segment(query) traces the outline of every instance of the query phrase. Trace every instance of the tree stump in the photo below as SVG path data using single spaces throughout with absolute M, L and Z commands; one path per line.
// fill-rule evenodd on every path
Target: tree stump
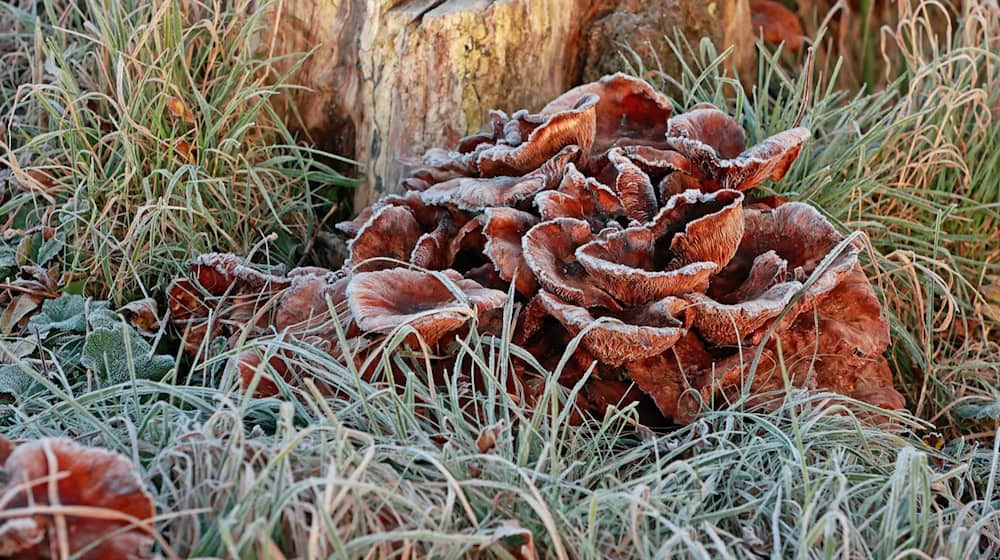
M 676 62 L 664 59 L 665 37 L 676 29 L 693 42 L 707 35 L 721 48 L 735 44 L 738 53 L 751 53 L 752 36 L 747 0 L 286 0 L 278 4 L 275 44 L 285 52 L 314 51 L 295 76 L 297 82 L 310 88 L 293 95 L 305 131 L 323 149 L 358 160 L 364 181 L 353 197 L 356 208 L 364 207 L 386 193 L 394 192 L 414 161 L 429 147 L 452 146 L 459 137 L 482 129 L 491 108 L 512 112 L 523 107 L 533 111 L 571 86 L 623 68 L 621 49 L 627 44 L 647 62 L 657 53 L 666 71 L 676 70 Z

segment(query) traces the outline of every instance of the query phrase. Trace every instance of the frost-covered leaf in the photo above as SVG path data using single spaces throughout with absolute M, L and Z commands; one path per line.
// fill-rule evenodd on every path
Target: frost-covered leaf
M 87 329 L 88 319 L 92 327 L 109 327 L 117 322 L 117 317 L 109 310 L 106 302 L 89 300 L 79 295 L 63 295 L 58 298 L 48 300 L 43 303 L 41 312 L 29 321 L 29 331 L 38 332 L 40 336 L 45 337 L 52 331 L 56 331 L 64 333 L 84 333 Z
M 40 266 L 44 266 L 56 256 L 60 253 L 64 245 L 62 241 L 59 237 L 53 237 L 49 239 L 45 239 L 41 234 L 37 234 L 39 239 L 37 246 L 37 251 L 33 258 L 34 263 Z
M 132 378 L 133 371 L 136 378 L 147 379 L 161 379 L 174 365 L 173 356 L 152 354 L 152 347 L 136 331 L 120 322 L 109 328 L 104 327 L 96 328 L 88 334 L 82 350 L 81 364 L 94 371 L 101 380 L 111 384 L 124 382 Z
M 983 399 L 975 403 L 959 405 L 955 407 L 955 413 L 962 418 L 977 420 L 1000 419 L 1000 398 L 991 400 Z
M 7 278 L 16 271 L 17 267 L 18 267 L 16 259 L 16 248 L 6 244 L 0 243 L 0 280 Z
M 23 368 L 31 366 L 25 366 L 21 364 L 7 364 L 5 365 L 0 365 L 0 394 L 21 395 L 28 392 L 35 383 L 35 378 Z

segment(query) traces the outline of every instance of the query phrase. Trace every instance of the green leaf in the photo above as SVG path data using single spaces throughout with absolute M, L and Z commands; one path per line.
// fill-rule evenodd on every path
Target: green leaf
M 98 378 L 109 384 L 120 383 L 132 379 L 132 373 L 137 378 L 159 380 L 174 367 L 174 358 L 168 355 L 154 355 L 150 344 L 131 328 L 121 323 L 117 323 L 111 328 L 101 327 L 95 329 L 87 335 L 81 354 L 81 364 L 94 371 Z

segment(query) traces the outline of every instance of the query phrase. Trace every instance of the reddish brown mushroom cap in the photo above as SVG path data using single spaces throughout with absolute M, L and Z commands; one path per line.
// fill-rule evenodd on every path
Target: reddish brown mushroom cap
M 587 307 L 602 306 L 613 309 L 619 307 L 612 297 L 595 285 L 581 264 L 577 260 L 577 248 L 593 240 L 594 236 L 587 222 L 570 218 L 559 218 L 535 225 L 522 239 L 523 255 L 539 284 L 566 301 Z
M 261 272 L 247 265 L 245 260 L 232 254 L 208 253 L 191 259 L 188 264 L 188 268 L 196 275 L 199 285 L 213 295 L 218 296 L 233 290 L 259 291 L 269 287 L 282 287 L 287 286 L 287 281 L 281 277 Z
M 305 333 L 325 326 L 332 320 L 331 307 L 345 327 L 350 320 L 350 315 L 346 303 L 346 288 L 350 277 L 336 277 L 334 273 L 322 274 L 318 272 L 310 274 L 289 274 L 293 284 L 281 294 L 274 315 L 272 323 L 277 332 L 287 331 L 298 333 Z
M 641 224 L 650 221 L 656 212 L 657 206 L 656 194 L 649 176 L 623 154 L 619 147 L 608 151 L 608 160 L 615 171 L 614 188 L 615 192 L 623 204 L 626 216 Z
M 756 186 L 766 179 L 777 181 L 784 177 L 791 165 L 798 156 L 802 145 L 811 135 L 806 128 L 795 128 L 778 133 L 745 150 L 745 133 L 736 121 L 721 111 L 709 105 L 698 105 L 691 111 L 672 118 L 668 127 L 667 144 L 690 161 L 704 178 L 716 182 L 724 189 L 747 190 Z
M 484 234 L 487 240 L 484 251 L 493 263 L 502 279 L 509 282 L 513 282 L 517 291 L 526 296 L 532 296 L 536 290 L 536 283 L 534 275 L 524 258 L 521 240 L 527 232 L 538 223 L 538 219 L 532 214 L 511 208 L 492 208 L 486 210 L 486 223 L 484 227 Z
M 542 190 L 556 188 L 561 180 L 564 168 L 578 157 L 580 148 L 572 144 L 560 150 L 549 159 L 526 175 L 520 176 L 461 177 L 431 186 L 419 194 L 425 203 L 434 205 L 449 204 L 465 210 L 479 211 L 485 208 L 501 206 L 512 206 L 521 201 L 532 197 Z
M 604 77 L 598 81 L 582 85 L 568 91 L 552 101 L 542 110 L 543 114 L 556 113 L 570 109 L 586 95 L 596 95 L 599 99 L 596 105 L 596 134 L 591 153 L 600 154 L 613 146 L 623 143 L 640 143 L 649 144 L 662 143 L 666 129 L 666 124 L 672 115 L 672 105 L 669 99 L 657 92 L 644 80 L 618 73 Z
M 747 277 L 757 256 L 773 251 L 786 262 L 785 267 L 792 280 L 805 281 L 828 256 L 832 258 L 821 274 L 809 287 L 809 294 L 815 297 L 830 290 L 836 285 L 838 277 L 850 271 L 857 262 L 858 250 L 853 244 L 844 244 L 845 239 L 827 219 L 814 208 L 804 203 L 788 203 L 771 210 L 744 210 L 744 235 L 739 247 L 729 264 L 719 275 L 720 287 L 739 284 L 733 280 Z M 714 285 L 708 294 L 714 297 L 719 296 Z
M 349 242 L 350 263 L 359 270 L 367 271 L 399 265 L 387 259 L 404 262 L 408 262 L 421 234 L 420 225 L 407 207 L 389 205 L 381 208 L 373 214 L 369 220 L 359 231 L 356 237 Z
M 713 156 L 719 159 L 733 159 L 746 149 L 746 133 L 737 121 L 711 104 L 698 104 L 688 111 L 670 119 L 667 132 L 668 144 L 683 155 L 690 157 L 695 156 L 699 159 Z
M 776 209 L 763 211 L 745 210 L 745 232 L 739 248 L 730 263 L 714 280 L 707 294 L 691 294 L 687 297 L 694 305 L 693 322 L 701 335 L 713 343 L 725 345 L 756 344 L 798 293 L 802 292 L 802 300 L 784 314 L 783 325 L 787 326 L 818 297 L 833 289 L 842 277 L 857 264 L 857 249 L 852 245 L 844 246 L 837 256 L 830 254 L 845 240 L 822 215 L 806 204 L 790 203 Z M 804 291 L 803 283 L 828 255 L 833 260 Z
M 461 301 L 440 276 L 434 274 L 398 268 L 387 270 L 354 274 L 347 288 L 347 296 L 351 311 L 360 328 L 367 332 L 387 333 L 403 325 L 411 325 L 428 345 L 433 345 L 446 334 L 459 328 L 471 317 L 473 311 L 482 312 L 502 308 L 508 298 L 504 292 L 485 288 L 473 281 L 464 279 L 455 271 L 445 271 L 442 275 L 460 291 L 467 302 Z
M 737 191 L 723 190 L 707 193 L 690 190 L 670 198 L 649 227 L 659 236 L 676 231 L 670 242 L 670 251 L 673 257 L 667 268 L 673 268 L 699 262 L 713 262 L 721 270 L 734 256 L 743 238 L 744 226 L 742 203 L 743 195 Z
M 620 199 L 612 189 L 592 178 L 584 176 L 574 164 L 569 164 L 565 169 L 561 183 L 556 191 L 542 191 L 535 196 L 534 202 L 543 220 L 549 220 L 559 217 L 566 217 L 587 220 L 595 230 L 603 229 L 611 221 L 626 214 Z
M 67 531 L 69 552 L 73 553 L 98 543 L 81 557 L 91 559 L 147 557 L 153 541 L 150 536 L 152 522 L 155 512 L 154 503 L 130 461 L 119 455 L 102 449 L 84 447 L 66 438 L 45 438 L 18 445 L 7 458 L 4 467 L 7 476 L 6 486 L 0 494 L 5 495 L 3 509 L 8 510 L 38 506 L 76 506 L 103 510 L 99 516 L 80 513 L 63 516 Z M 30 516 L 9 518 L 0 524 L 0 535 L 17 537 L 17 542 L 3 540 L 4 553 L 26 558 L 50 558 L 50 549 L 59 539 L 53 514 L 37 513 Z M 56 476 L 54 486 L 48 482 Z M 39 532 L 47 536 L 38 540 Z
M 622 148 L 621 153 L 634 163 L 643 171 L 648 174 L 662 176 L 677 171 L 689 173 L 693 170 L 692 164 L 688 159 L 676 151 L 660 149 L 645 145 L 633 145 Z
M 763 35 L 763 39 L 768 43 L 776 45 L 784 43 L 786 49 L 794 53 L 802 48 L 804 31 L 798 17 L 783 4 L 774 0 L 750 0 L 751 21 L 755 36 L 760 31 Z
M 576 254 L 579 263 L 587 271 L 597 284 L 627 305 L 638 305 L 666 297 L 706 289 L 711 275 L 717 268 L 717 264 L 706 262 L 688 264 L 672 270 L 657 270 L 654 261 L 657 237 L 649 227 L 637 226 L 609 234 L 603 239 L 595 240 L 580 247 Z
M 801 282 L 784 282 L 772 287 L 753 299 L 732 304 L 720 303 L 700 293 L 692 293 L 685 296 L 696 308 L 693 325 L 706 340 L 718 345 L 757 344 L 771 325 L 773 320 L 781 314 L 801 288 Z M 791 313 L 789 319 L 795 319 L 795 313 Z
M 680 322 L 675 320 L 667 311 L 670 307 L 668 303 L 654 309 L 644 308 L 625 314 L 625 318 L 640 324 L 616 320 L 600 321 L 585 308 L 569 304 L 543 290 L 536 297 L 545 311 L 554 317 L 574 336 L 585 331 L 582 338 L 582 345 L 601 362 L 613 366 L 618 366 L 630 360 L 640 359 L 660 354 L 675 343 L 685 332 Z
M 419 267 L 434 270 L 444 270 L 452 267 L 459 253 L 464 249 L 471 247 L 482 247 L 481 238 L 482 223 L 478 218 L 467 221 L 464 226 L 456 229 L 451 219 L 445 216 L 432 232 L 423 234 L 418 240 L 410 256 L 410 263 Z
M 480 177 L 517 176 L 534 171 L 564 148 L 570 146 L 578 146 L 583 153 L 589 153 L 594 138 L 595 128 L 595 108 L 598 98 L 593 95 L 584 95 L 572 107 L 556 113 L 541 115 L 516 115 L 508 125 L 517 122 L 530 123 L 530 133 L 522 139 L 520 135 L 508 136 L 509 145 L 498 144 L 479 151 L 476 161 Z M 505 130 L 516 130 L 516 127 L 508 126 Z

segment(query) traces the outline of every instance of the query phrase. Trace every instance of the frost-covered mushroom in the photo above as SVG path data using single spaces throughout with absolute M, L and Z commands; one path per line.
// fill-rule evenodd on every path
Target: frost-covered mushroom
M 572 108 L 583 96 L 592 95 L 599 97 L 595 106 L 596 120 L 596 133 L 591 151 L 592 156 L 597 159 L 612 146 L 632 144 L 662 145 L 668 119 L 672 116 L 673 108 L 669 98 L 654 90 L 646 81 L 620 73 L 602 77 L 599 81 L 582 85 L 568 91 L 552 101 L 542 110 L 542 114 L 557 113 Z
M 803 143 L 810 135 L 808 129 L 799 127 L 786 130 L 767 138 L 749 149 L 745 149 L 746 138 L 745 131 L 733 118 L 710 104 L 698 104 L 688 112 L 672 117 L 668 124 L 667 141 L 668 146 L 688 159 L 694 167 L 692 173 L 707 181 L 706 186 L 718 185 L 719 188 L 747 190 L 756 186 L 766 179 L 778 181 L 783 177 L 797 157 Z
M 275 331 L 282 332 L 307 333 L 319 328 L 333 328 L 328 326 L 335 312 L 345 329 L 348 333 L 347 323 L 351 320 L 346 303 L 346 288 L 349 281 L 349 276 L 342 276 L 324 269 L 305 271 L 297 269 L 289 273 L 291 284 L 289 288 L 280 294 L 272 322 Z
M 543 190 L 556 188 L 562 179 L 564 168 L 579 156 L 581 148 L 574 144 L 563 148 L 524 175 L 511 176 L 467 177 L 455 178 L 432 186 L 419 193 L 425 203 L 433 205 L 453 205 L 463 210 L 478 211 L 491 207 L 504 206 L 513 206 Z
M 543 290 L 536 297 L 542 309 L 555 318 L 574 336 L 584 331 L 581 344 L 600 362 L 616 367 L 628 361 L 658 355 L 674 344 L 686 332 L 681 323 L 670 313 L 682 301 L 671 298 L 638 308 L 630 309 L 608 316 L 611 320 L 600 320 L 587 309 L 570 304 Z
M 619 304 L 607 293 L 597 286 L 577 258 L 577 249 L 595 238 L 587 222 L 570 218 L 557 218 L 539 224 L 530 229 L 522 239 L 522 247 L 525 260 L 541 286 L 568 302 L 586 307 L 601 306 L 612 309 L 619 308 Z
M 609 234 L 603 239 L 598 239 L 582 245 L 575 253 L 579 264 L 589 275 L 595 283 L 626 305 L 637 305 L 666 297 L 706 289 L 711 275 L 717 268 L 716 264 L 707 262 L 693 263 L 670 270 L 660 269 L 656 258 L 657 237 L 650 227 L 638 226 Z
M 742 205 L 743 197 L 738 191 L 726 190 L 704 193 L 694 190 L 688 190 L 669 199 L 649 226 L 657 237 L 671 236 L 669 248 L 671 259 L 666 267 L 675 268 L 698 262 L 713 262 L 720 270 L 733 258 L 744 234 L 744 225 Z
M 801 23 L 795 13 L 780 2 L 773 0 L 750 0 L 751 21 L 755 37 L 760 31 L 765 42 L 775 45 L 783 44 L 788 51 L 795 52 L 801 49 L 803 43 L 804 31 Z
M 170 312 L 199 331 L 197 336 L 292 336 L 333 354 L 338 333 L 372 345 L 407 325 L 436 349 L 434 359 L 449 363 L 447 340 L 478 311 L 480 332 L 499 332 L 499 311 L 512 288 L 528 303 L 518 314 L 513 341 L 535 358 L 514 357 L 509 389 L 531 401 L 546 380 L 570 386 L 587 377 L 575 404 L 592 412 L 637 396 L 632 383 L 652 398 L 660 412 L 678 422 L 688 422 L 702 405 L 783 387 L 785 378 L 800 387 L 833 389 L 889 408 L 901 405 L 882 355 L 889 340 L 875 297 L 858 264 L 857 253 L 816 211 L 775 198 L 745 202 L 742 192 L 767 179 L 779 180 L 787 171 L 809 133 L 804 129 L 787 130 L 747 149 L 746 134 L 737 121 L 711 105 L 697 105 L 685 114 L 672 115 L 671 102 L 640 80 L 616 74 L 565 93 L 537 114 L 493 112 L 488 131 L 463 138 L 450 149 L 431 149 L 404 183 L 405 195 L 389 195 L 338 228 L 351 236 L 351 264 L 342 277 L 319 274 L 303 278 L 263 273 L 231 281 L 234 273 L 208 274 L 209 291 L 197 281 L 180 284 Z M 284 355 L 269 365 L 257 354 L 241 362 L 244 383 L 255 375 L 286 376 Z M 747 355 L 761 354 L 762 366 L 750 377 Z M 561 354 L 578 333 L 582 342 L 566 361 Z M 774 367 L 779 343 L 789 377 Z M 329 306 L 344 313 L 339 326 L 331 321 Z M 264 378 L 260 386 L 275 391 L 278 379 Z M 377 356 L 368 351 L 362 370 L 368 371 Z M 475 376 L 463 372 L 472 391 L 478 390 Z M 415 335 L 404 341 L 415 350 Z M 835 303 L 834 293 L 851 303 Z M 446 272 L 418 272 L 413 267 Z M 209 332 L 206 318 L 216 318 Z
M 538 218 L 530 213 L 511 208 L 488 208 L 485 213 L 486 219 L 484 234 L 487 240 L 483 252 L 490 258 L 501 278 L 508 282 L 513 282 L 517 291 L 526 296 L 532 296 L 536 290 L 535 278 L 523 255 L 522 239 L 527 232 L 538 223 Z
M 744 210 L 745 228 L 739 248 L 729 263 L 712 281 L 712 285 L 705 294 L 690 294 L 686 297 L 694 304 L 693 323 L 703 337 L 713 343 L 722 345 L 757 344 L 780 314 L 785 313 L 783 324 L 788 325 L 816 299 L 833 289 L 844 275 L 848 274 L 857 264 L 857 251 L 818 211 L 803 203 L 788 203 L 771 211 Z M 829 262 L 805 288 L 804 283 L 823 260 L 829 258 Z M 790 308 L 791 301 L 800 295 L 800 303 Z
M 154 503 L 132 463 L 124 457 L 103 449 L 86 447 L 66 438 L 44 438 L 16 446 L 6 459 L 2 468 L 4 484 L 0 491 L 0 510 L 7 512 L 25 509 L 24 515 L 5 516 L 0 523 L 0 556 L 19 558 L 60 558 L 67 554 L 77 554 L 87 548 L 80 558 L 95 559 L 149 557 L 153 539 L 152 519 L 155 515 Z
M 429 346 L 435 344 L 445 335 L 460 328 L 473 316 L 473 312 L 483 312 L 503 308 L 508 296 L 503 292 L 486 288 L 471 280 L 464 279 L 455 270 L 436 274 L 398 268 L 394 269 L 354 274 L 347 288 L 347 298 L 353 317 L 364 332 L 386 333 L 404 325 L 410 325 Z M 452 291 L 453 287 L 461 293 L 461 299 Z M 453 286 L 446 284 L 445 279 Z
M 718 191 L 714 193 L 687 192 L 672 198 L 649 224 L 631 227 L 588 243 L 577 251 L 577 259 L 598 285 L 626 304 L 635 305 L 674 295 L 703 291 L 707 288 L 710 276 L 727 263 L 735 252 L 743 233 L 740 204 L 743 196 L 734 191 Z
M 348 243 L 350 263 L 361 271 L 367 271 L 398 266 L 388 259 L 407 263 L 421 235 L 420 225 L 408 207 L 389 205 L 381 208 L 371 215 L 367 223 L 361 227 L 356 236 Z
M 441 270 L 452 268 L 460 253 L 464 250 L 470 249 L 481 250 L 484 242 L 482 234 L 482 222 L 478 219 L 471 219 L 460 228 L 456 228 L 454 223 L 450 217 L 444 217 L 432 232 L 423 234 L 418 240 L 411 254 L 409 262 L 418 267 L 434 270 Z
M 205 339 L 221 335 L 227 336 L 239 328 L 267 325 L 269 317 L 257 313 L 261 306 L 290 285 L 288 277 L 274 273 L 262 272 L 251 266 L 242 258 L 229 254 L 210 253 L 192 259 L 188 266 L 194 278 L 175 280 L 166 291 L 171 322 L 185 330 L 184 347 L 189 354 L 196 355 L 202 350 Z
M 279 276 L 262 272 L 248 265 L 244 259 L 228 253 L 209 253 L 194 258 L 188 263 L 188 267 L 195 275 L 200 286 L 213 295 L 220 296 L 232 290 L 253 291 L 258 291 L 270 288 L 281 288 L 287 286 L 287 281 Z
M 522 111 L 514 115 L 505 127 L 506 144 L 497 144 L 477 152 L 476 166 L 481 177 L 520 176 L 534 171 L 566 147 L 577 146 L 584 154 L 589 153 L 595 135 L 595 106 L 599 99 L 593 95 L 584 95 L 569 108 L 553 113 L 532 115 Z
M 656 213 L 657 207 L 657 198 L 650 177 L 628 158 L 624 154 L 620 148 L 615 148 L 608 152 L 609 165 L 614 171 L 613 189 L 622 203 L 627 217 L 641 224 L 650 221 Z
M 587 220 L 595 231 L 600 231 L 619 218 L 625 216 L 625 210 L 621 200 L 612 189 L 591 177 L 586 177 L 574 164 L 569 164 L 564 171 L 563 177 L 558 189 L 539 192 L 535 197 L 534 202 L 543 221 L 559 217 L 566 217 Z

